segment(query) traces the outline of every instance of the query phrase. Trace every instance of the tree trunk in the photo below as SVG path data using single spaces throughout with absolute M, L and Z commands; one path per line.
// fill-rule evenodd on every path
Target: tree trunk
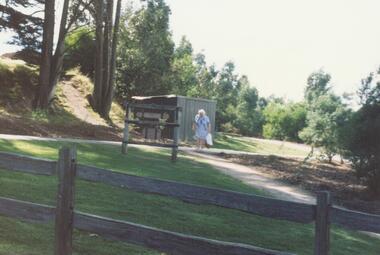
M 118 0 L 117 2 L 115 20 L 113 32 L 112 46 L 111 53 L 110 69 L 108 91 L 107 89 L 104 105 L 104 110 L 106 115 L 108 116 L 111 108 L 113 96 L 114 94 L 114 90 L 116 62 L 116 57 L 118 38 L 120 21 L 121 5 L 121 0 Z
M 43 29 L 43 35 L 42 50 L 40 67 L 39 82 L 39 89 L 36 96 L 35 101 L 35 107 L 43 109 L 47 109 L 49 102 L 49 88 L 51 69 L 51 64 L 53 47 L 54 33 L 55 8 L 55 0 L 50 0 L 45 2 L 45 13 Z
M 62 72 L 64 55 L 65 47 L 65 39 L 68 32 L 67 23 L 69 8 L 69 4 L 70 0 L 65 0 L 64 3 L 62 11 L 61 21 L 60 25 L 59 36 L 56 49 L 52 60 L 51 75 L 50 80 L 48 100 L 50 102 L 54 96 L 56 87 L 59 80 Z
M 95 3 L 95 7 L 96 39 L 96 52 L 95 67 L 94 88 L 92 100 L 92 105 L 95 111 L 100 112 L 101 108 L 102 95 L 103 73 L 103 38 L 104 40 L 103 33 L 103 13 L 104 7 L 103 0 L 97 0 Z
M 106 111 L 107 105 L 106 107 L 107 95 L 110 84 L 110 78 L 111 56 L 111 44 L 113 21 L 113 0 L 107 0 L 106 12 L 105 23 L 104 33 L 103 58 L 103 77 L 102 94 L 100 114 L 103 118 L 108 118 L 108 112 Z

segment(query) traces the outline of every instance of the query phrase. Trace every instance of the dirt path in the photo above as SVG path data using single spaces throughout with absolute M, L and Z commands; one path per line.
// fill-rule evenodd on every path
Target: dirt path
M 186 154 L 191 155 L 195 160 L 199 160 L 213 166 L 217 169 L 223 173 L 232 177 L 240 180 L 244 183 L 252 186 L 268 193 L 274 197 L 279 199 L 296 202 L 306 203 L 311 204 L 315 204 L 315 199 L 312 194 L 299 188 L 277 181 L 270 176 L 263 173 L 254 169 L 254 168 L 234 163 L 216 156 L 197 152 L 190 150 L 186 150 Z
M 107 126 L 107 125 L 103 119 L 97 116 L 92 112 L 88 110 L 90 106 L 87 100 L 83 100 L 83 96 L 78 90 L 74 88 L 70 82 L 62 82 L 62 89 L 63 93 L 72 112 L 77 118 L 81 120 L 94 125 L 98 125 Z

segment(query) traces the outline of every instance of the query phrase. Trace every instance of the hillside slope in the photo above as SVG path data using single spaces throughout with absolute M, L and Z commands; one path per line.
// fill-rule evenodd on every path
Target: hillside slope
M 38 76 L 38 68 L 21 60 L 13 60 L 6 58 L 0 57 L 0 133 L 9 134 L 31 135 L 40 136 L 85 138 L 94 139 L 120 140 L 123 123 L 123 111 L 121 107 L 114 102 L 110 115 L 112 123 L 108 123 L 92 110 L 87 99 L 91 93 L 93 86 L 89 78 L 83 75 L 76 69 L 68 71 L 59 84 L 56 92 L 56 96 L 50 108 L 46 111 L 32 111 L 32 105 L 33 97 L 37 88 Z

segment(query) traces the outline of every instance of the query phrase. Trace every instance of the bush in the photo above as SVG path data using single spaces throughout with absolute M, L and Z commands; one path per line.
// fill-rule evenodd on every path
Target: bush
M 370 191 L 375 195 L 380 196 L 380 78 L 380 68 L 377 74 L 377 78 L 372 72 L 367 78 L 362 81 L 362 86 L 359 91 L 359 95 L 361 99 L 362 107 L 356 112 L 354 114 L 352 119 L 346 126 L 344 130 L 343 142 L 342 146 L 345 152 L 345 156 L 352 162 L 353 166 L 356 171 L 358 178 L 364 181 Z
M 95 53 L 96 52 L 95 37 L 94 32 L 88 27 L 84 27 L 76 30 L 66 37 L 65 43 L 66 51 L 67 51 L 64 58 L 64 69 L 67 70 L 79 66 L 82 73 L 91 77 L 94 73 Z
M 345 155 L 352 163 L 358 177 L 366 184 L 370 191 L 380 196 L 380 105 L 371 105 L 369 106 L 363 106 L 359 111 L 355 113 L 353 118 L 349 124 L 346 131 L 346 144 L 345 148 L 346 150 Z
M 6 102 L 11 101 L 21 103 L 19 102 L 23 100 L 32 98 L 35 92 L 38 81 L 38 72 L 33 68 L 23 65 L 19 65 L 14 66 L 13 64 L 9 65 L 0 62 L 0 88 L 1 92 L 0 94 L 0 98 L 5 100 Z
M 238 129 L 233 126 L 230 122 L 228 122 L 226 123 L 221 125 L 221 131 L 227 133 L 231 133 L 236 134 L 240 131 Z
M 306 116 L 307 112 L 306 107 L 303 103 L 296 103 L 298 104 L 290 103 L 287 104 L 283 103 L 278 103 L 272 102 L 265 108 L 263 112 L 265 119 L 265 124 L 263 127 L 263 135 L 265 138 L 285 140 L 296 141 L 300 141 L 298 134 L 306 125 Z

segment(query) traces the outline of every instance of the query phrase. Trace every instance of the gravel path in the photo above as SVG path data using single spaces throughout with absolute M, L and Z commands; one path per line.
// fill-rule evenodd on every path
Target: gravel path
M 282 182 L 277 181 L 270 176 L 259 171 L 255 170 L 255 168 L 237 164 L 221 158 L 217 156 L 203 153 L 196 152 L 196 151 L 188 149 L 184 152 L 190 155 L 196 159 L 211 165 L 223 173 L 232 177 L 240 180 L 244 183 L 252 186 L 268 193 L 274 197 L 279 199 L 291 201 L 311 204 L 315 204 L 315 199 L 312 194 L 297 187 L 288 185 Z

